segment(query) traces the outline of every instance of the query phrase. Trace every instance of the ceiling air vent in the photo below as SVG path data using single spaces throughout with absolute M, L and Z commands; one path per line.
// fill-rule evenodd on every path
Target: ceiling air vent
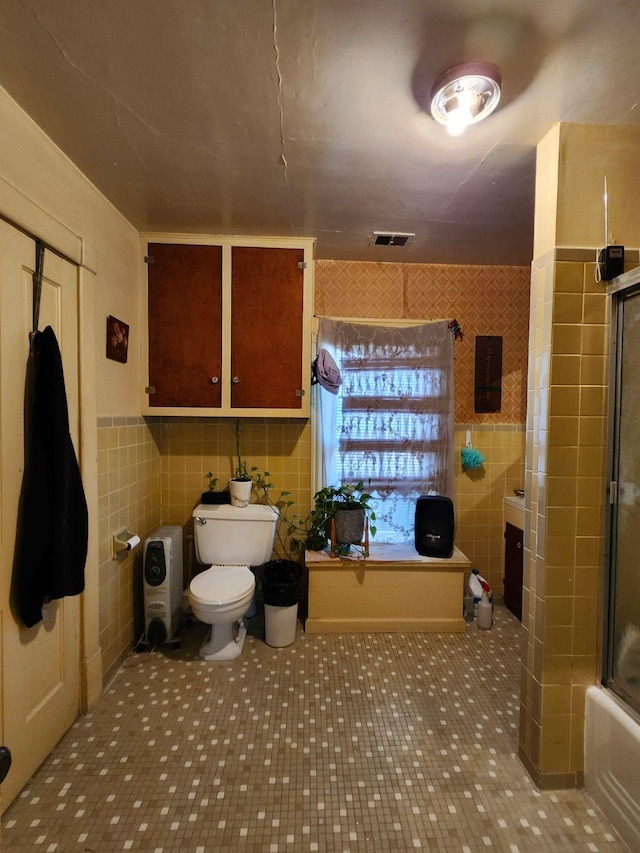
M 372 241 L 374 245 L 393 246 L 405 246 L 415 235 L 415 233 L 405 233 L 379 232 L 375 231 L 373 235 Z

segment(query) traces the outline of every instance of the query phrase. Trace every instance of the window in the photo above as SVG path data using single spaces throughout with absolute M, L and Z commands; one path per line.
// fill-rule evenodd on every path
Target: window
M 412 542 L 416 499 L 421 495 L 434 493 L 453 497 L 453 432 L 454 422 L 453 365 L 454 339 L 447 321 L 416 325 L 391 326 L 346 322 L 322 318 L 319 325 L 318 348 L 329 351 L 341 373 L 342 384 L 337 395 L 320 390 L 322 485 L 364 481 L 376 502 L 376 542 Z

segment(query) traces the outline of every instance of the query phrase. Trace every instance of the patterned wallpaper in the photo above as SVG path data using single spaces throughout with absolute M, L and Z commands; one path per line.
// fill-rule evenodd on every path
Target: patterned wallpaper
M 464 331 L 464 341 L 456 343 L 455 381 L 456 385 L 456 423 L 525 423 L 526 402 L 530 267 L 412 264 L 330 261 L 315 262 L 315 313 L 320 316 L 431 320 L 456 317 Z M 492 414 L 475 414 L 473 407 L 475 340 L 476 335 L 499 335 L 503 337 L 502 410 Z

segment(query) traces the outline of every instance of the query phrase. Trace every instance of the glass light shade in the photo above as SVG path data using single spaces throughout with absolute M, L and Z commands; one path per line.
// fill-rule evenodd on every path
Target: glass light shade
M 501 76 L 497 67 L 489 63 L 479 62 L 469 62 L 457 65 L 442 74 L 435 82 L 431 92 L 431 112 L 434 119 L 445 126 L 451 135 L 459 135 L 468 125 L 476 123 L 490 115 L 499 103 L 501 91 Z

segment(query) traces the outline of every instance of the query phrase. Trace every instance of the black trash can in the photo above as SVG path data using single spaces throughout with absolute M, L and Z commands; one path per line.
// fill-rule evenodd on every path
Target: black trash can
M 295 561 L 281 559 L 270 561 L 264 564 L 262 574 L 262 591 L 265 608 L 265 638 L 268 645 L 275 647 L 290 646 L 295 640 L 299 596 L 303 578 L 303 567 Z

